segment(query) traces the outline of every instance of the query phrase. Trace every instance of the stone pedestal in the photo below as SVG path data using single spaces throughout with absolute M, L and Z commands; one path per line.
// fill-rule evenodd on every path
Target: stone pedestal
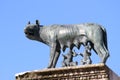
M 77 66 L 69 67 L 55 68 L 47 69 L 32 71 L 21 73 L 17 74 L 16 76 L 16 80 L 120 80 L 118 76 L 109 68 L 104 64 L 100 63 L 102 64 L 95 64 L 87 65 Z

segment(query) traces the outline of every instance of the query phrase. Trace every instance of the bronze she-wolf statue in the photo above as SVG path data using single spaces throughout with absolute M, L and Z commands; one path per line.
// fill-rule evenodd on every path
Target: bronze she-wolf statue
M 71 25 L 73 24 L 67 25 L 61 25 L 57 24 L 46 26 L 40 25 L 38 20 L 36 20 L 36 24 L 30 24 L 30 22 L 27 23 L 25 30 L 24 28 L 24 32 L 26 36 L 26 37 L 32 40 L 36 40 L 41 42 L 49 46 L 50 46 L 50 59 L 49 63 L 48 68 L 53 68 L 55 67 L 59 57 L 61 49 L 62 49 L 64 52 L 66 48 L 69 48 L 71 51 L 75 46 L 79 49 L 82 43 L 86 48 L 88 42 L 89 42 L 92 48 L 100 58 L 102 63 L 105 63 L 108 57 L 109 57 L 109 53 L 107 45 L 107 36 L 105 28 L 104 28 L 100 25 L 91 23 L 77 24 Z

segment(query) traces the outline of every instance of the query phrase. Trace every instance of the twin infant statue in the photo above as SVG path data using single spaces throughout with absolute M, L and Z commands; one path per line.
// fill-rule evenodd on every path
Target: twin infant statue
M 77 60 L 76 62 L 73 62 L 73 57 L 75 57 L 79 55 L 83 57 L 80 62 L 81 65 L 91 64 L 92 62 L 91 57 L 90 59 L 91 53 L 91 46 L 88 44 L 85 48 L 84 52 L 82 53 L 77 54 L 75 51 L 74 49 L 74 51 L 70 50 L 69 51 L 66 55 L 62 54 L 63 58 L 64 58 L 62 63 L 62 67 L 73 66 L 79 65 L 78 64 Z

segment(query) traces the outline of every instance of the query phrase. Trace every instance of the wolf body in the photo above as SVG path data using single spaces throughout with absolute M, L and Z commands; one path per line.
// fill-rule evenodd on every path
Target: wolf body
M 90 23 L 81 24 L 67 25 L 60 25 L 56 24 L 48 26 L 44 26 L 39 24 L 37 20 L 36 23 L 37 24 L 29 24 L 31 23 L 27 24 L 27 25 L 24 31 L 26 35 L 29 39 L 36 40 L 46 44 L 49 46 L 50 46 L 50 58 L 48 68 L 53 68 L 55 67 L 60 54 L 61 48 L 64 52 L 66 48 L 69 48 L 71 50 L 74 48 L 72 47 L 77 47 L 79 49 L 81 44 L 84 44 L 82 45 L 86 46 L 88 42 L 91 43 L 92 49 L 98 54 L 100 58 L 102 63 L 105 63 L 107 59 L 109 56 L 109 54 L 107 44 L 107 36 L 105 28 L 104 29 L 101 25 Z

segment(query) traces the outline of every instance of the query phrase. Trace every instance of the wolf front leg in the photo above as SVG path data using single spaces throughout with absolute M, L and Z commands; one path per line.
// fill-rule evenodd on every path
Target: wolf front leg
M 54 65 L 54 60 L 56 52 L 56 43 L 52 43 L 50 47 L 50 58 L 48 66 L 48 68 L 54 68 L 55 66 L 54 67 L 55 63 Z
M 60 50 L 56 50 L 53 62 L 53 64 L 52 68 L 55 68 L 60 54 Z

